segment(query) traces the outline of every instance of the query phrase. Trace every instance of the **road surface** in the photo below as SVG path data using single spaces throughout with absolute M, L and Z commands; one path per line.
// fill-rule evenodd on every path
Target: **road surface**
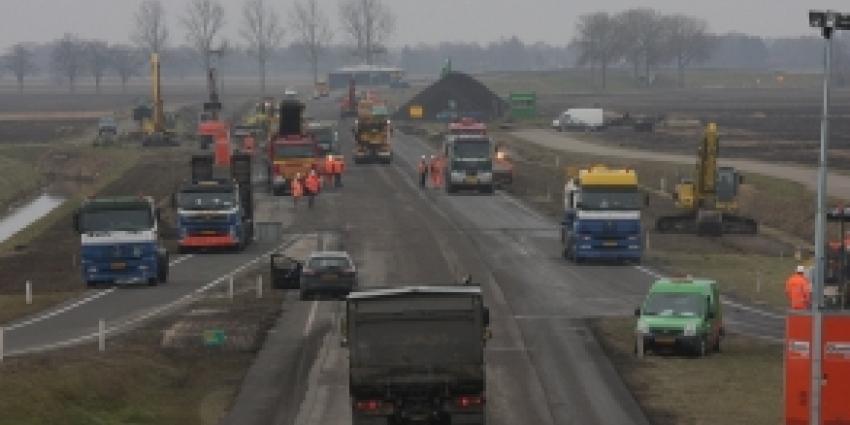
M 668 153 L 618 147 L 587 142 L 579 140 L 568 133 L 559 133 L 551 130 L 535 129 L 512 131 L 512 135 L 532 143 L 551 149 L 595 155 L 651 161 L 668 162 L 679 164 L 694 164 L 695 156 Z M 731 166 L 743 171 L 793 181 L 801 184 L 814 192 L 817 187 L 817 168 L 786 163 L 771 163 L 757 160 L 722 158 L 718 161 L 721 166 Z M 830 196 L 850 201 L 850 176 L 831 172 L 828 176 L 828 191 Z

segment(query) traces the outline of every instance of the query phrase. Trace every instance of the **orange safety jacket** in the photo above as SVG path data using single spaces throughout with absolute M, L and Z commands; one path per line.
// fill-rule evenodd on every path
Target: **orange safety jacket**
M 318 177 L 315 175 L 310 175 L 309 177 L 308 175 L 306 182 L 306 186 L 309 192 L 313 194 L 317 194 L 319 193 L 320 183 Z
M 303 194 L 303 188 L 301 182 L 297 179 L 293 179 L 291 183 L 291 188 L 292 196 L 295 197 L 301 197 Z
M 785 289 L 791 308 L 795 310 L 802 310 L 810 308 L 811 285 L 807 278 L 800 273 L 795 273 L 787 279 Z

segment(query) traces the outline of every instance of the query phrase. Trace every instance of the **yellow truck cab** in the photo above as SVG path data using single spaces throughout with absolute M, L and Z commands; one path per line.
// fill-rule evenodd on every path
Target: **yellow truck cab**
M 724 331 L 722 309 L 717 282 L 709 279 L 687 277 L 683 278 L 661 278 L 652 285 L 644 302 L 635 312 L 637 319 L 636 329 L 638 338 L 642 338 L 644 352 L 651 350 L 655 352 L 664 350 L 685 351 L 700 357 L 707 355 L 710 351 L 719 352 Z

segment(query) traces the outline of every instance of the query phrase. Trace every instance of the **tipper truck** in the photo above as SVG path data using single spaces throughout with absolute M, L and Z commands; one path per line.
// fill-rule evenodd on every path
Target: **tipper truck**
M 354 159 L 355 163 L 376 162 L 388 164 L 392 161 L 391 139 L 392 131 L 391 122 L 389 118 L 389 112 L 385 104 L 375 99 L 367 99 L 360 102 L 358 107 L 357 118 L 354 123 L 355 146 Z
M 564 198 L 565 211 L 561 229 L 561 236 L 564 257 L 577 263 L 587 259 L 602 259 L 640 262 L 642 251 L 641 208 L 648 200 L 639 190 L 637 173 L 632 169 L 614 169 L 597 165 L 589 168 L 578 170 L 578 174 L 573 174 L 565 185 Z
M 179 232 L 178 246 L 181 251 L 188 251 L 194 249 L 227 248 L 241 250 L 253 239 L 253 200 L 251 182 L 251 158 L 249 154 L 237 153 L 231 156 L 231 179 L 213 179 L 212 155 L 195 155 L 192 159 L 192 182 L 182 185 L 174 200 L 177 211 L 177 225 Z
M 414 286 L 354 292 L 347 297 L 347 310 L 345 322 L 345 342 L 349 350 L 349 388 L 354 425 L 425 424 L 485 424 L 485 381 L 484 347 L 489 333 L 489 310 L 484 306 L 480 287 L 474 286 Z
M 448 135 L 444 142 L 444 154 L 446 162 L 445 173 L 445 185 L 447 193 L 454 193 L 459 190 L 464 189 L 477 190 L 484 193 L 493 193 L 494 189 L 493 162 L 493 144 L 489 136 L 483 135 L 464 134 L 462 135 Z
M 280 103 L 278 133 L 268 144 L 269 167 L 268 172 L 268 184 L 271 192 L 275 195 L 289 194 L 291 190 L 291 182 L 298 173 L 305 177 L 310 170 L 318 166 L 318 162 L 321 157 L 317 143 L 311 136 L 306 133 L 303 117 L 304 104 L 296 99 L 285 99 Z
M 96 197 L 85 201 L 74 215 L 74 227 L 81 236 L 81 271 L 83 280 L 91 287 L 99 283 L 122 284 L 147 284 L 154 285 L 167 282 L 169 267 L 169 255 L 158 239 L 159 212 L 152 197 L 127 197 Z

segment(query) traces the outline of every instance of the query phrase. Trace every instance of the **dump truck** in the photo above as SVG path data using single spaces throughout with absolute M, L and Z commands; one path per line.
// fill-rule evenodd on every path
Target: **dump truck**
M 445 185 L 447 193 L 454 193 L 460 190 L 476 190 L 483 193 L 493 193 L 494 189 L 493 168 L 493 143 L 487 135 L 474 135 L 468 134 L 454 136 L 450 135 L 445 138 L 443 146 L 443 155 L 445 159 Z
M 241 250 L 253 240 L 253 196 L 251 182 L 251 156 L 243 153 L 237 153 L 231 156 L 230 179 L 216 179 L 214 175 L 213 159 L 211 155 L 195 155 L 192 159 L 192 181 L 183 185 L 173 199 L 173 203 L 177 210 L 177 225 L 179 233 L 178 246 L 181 252 L 200 249 L 215 249 L 220 248 Z
M 513 180 L 513 164 L 507 151 L 502 144 L 495 144 L 492 159 L 492 178 L 494 187 L 502 188 L 511 184 Z M 448 137 L 456 136 L 469 135 L 487 136 L 488 133 L 486 124 L 471 117 L 464 117 L 457 121 L 450 123 L 448 127 Z
M 356 145 L 354 153 L 354 163 L 378 162 L 387 164 L 392 162 L 392 154 L 391 143 L 392 129 L 388 109 L 384 103 L 375 99 L 366 99 L 359 102 L 357 116 L 354 123 L 354 133 Z
M 307 128 L 307 132 L 316 143 L 319 150 L 319 154 L 322 156 L 338 152 L 338 133 L 335 126 L 331 123 L 325 122 L 320 122 L 316 121 L 308 124 Z
M 314 139 L 305 133 L 303 118 L 304 104 L 296 99 L 285 99 L 280 103 L 278 134 L 268 145 L 268 156 L 269 160 L 268 175 L 269 191 L 275 195 L 289 194 L 291 190 L 291 181 L 299 173 L 304 177 L 312 169 L 316 168 L 321 157 L 318 147 Z
M 480 286 L 413 286 L 352 292 L 347 298 L 344 326 L 344 343 L 349 349 L 349 390 L 354 425 L 379 424 L 485 424 L 485 374 L 484 349 L 489 332 L 489 310 L 484 306 Z
M 724 234 L 747 234 L 752 235 L 758 233 L 758 224 L 753 218 L 737 215 L 738 206 L 737 199 L 739 185 L 743 182 L 743 177 L 732 167 L 718 167 L 719 145 L 718 131 L 715 123 L 708 123 L 698 153 L 694 180 L 688 179 L 677 184 L 673 195 L 677 208 L 684 211 L 679 214 L 659 217 L 656 223 L 657 230 L 662 233 L 696 234 L 702 236 L 720 236 Z
M 639 190 L 637 174 L 635 170 L 626 168 L 609 168 L 603 165 L 596 165 L 591 167 L 578 170 L 568 170 L 568 179 L 564 189 L 564 218 L 561 224 L 561 238 L 564 257 L 576 263 L 589 259 L 599 259 L 640 262 L 642 254 L 641 208 L 648 203 L 648 197 Z
M 145 284 L 154 285 L 167 282 L 169 269 L 169 253 L 158 238 L 160 215 L 153 198 L 145 196 L 103 197 L 87 199 L 73 215 L 75 230 L 80 234 L 81 240 L 80 263 L 82 278 L 89 287 L 100 283 L 115 284 Z

